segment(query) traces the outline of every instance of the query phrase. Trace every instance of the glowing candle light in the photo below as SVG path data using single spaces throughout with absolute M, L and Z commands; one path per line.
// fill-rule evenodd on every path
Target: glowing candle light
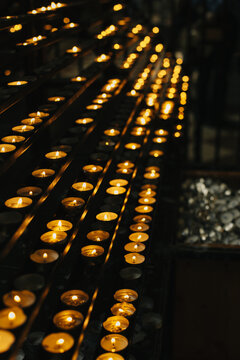
M 136 253 L 129 253 L 124 256 L 126 262 L 130 264 L 140 264 L 144 262 L 145 261 L 145 257 L 143 255 L 139 255 L 141 254 L 134 252 Z
M 136 216 L 132 219 L 136 222 L 150 223 L 152 221 L 152 217 L 148 215 L 138 215 Z
M 47 178 L 53 176 L 55 173 L 55 171 L 51 169 L 36 169 L 38 170 L 34 170 L 32 173 L 33 176 L 39 178 Z
M 106 352 L 108 353 L 104 353 L 98 356 L 96 360 L 124 360 L 124 358 L 120 355 L 116 353 L 112 353 Z
M 53 152 L 46 153 L 45 156 L 47 159 L 53 160 L 57 160 L 65 158 L 67 155 L 67 153 L 62 151 L 51 151 Z
M 145 245 L 141 243 L 133 242 L 129 242 L 131 243 L 127 243 L 124 247 L 125 250 L 131 252 L 141 252 L 145 250 Z
M 98 165 L 94 165 L 90 164 L 92 165 L 86 165 L 83 167 L 83 171 L 89 173 L 98 173 L 102 171 L 104 169 L 100 166 Z
M 72 188 L 76 190 L 81 192 L 81 191 L 85 192 L 86 191 L 91 191 L 93 189 L 93 185 L 91 183 L 85 182 L 77 182 L 79 183 L 74 183 L 72 186 Z
M 104 252 L 104 248 L 100 246 L 94 245 L 89 245 L 81 248 L 81 254 L 86 257 L 97 257 L 103 254 Z
M 18 209 L 27 207 L 31 205 L 33 200 L 27 197 L 14 197 L 5 201 L 5 206 L 9 207 L 10 208 L 16 208 Z
M 93 122 L 95 120 L 92 118 L 80 118 L 82 119 L 78 119 L 74 122 L 77 124 L 82 125 L 86 125 Z
M 111 309 L 112 314 L 118 316 L 118 315 L 126 317 L 132 316 L 135 312 L 136 310 L 134 306 L 130 303 L 124 302 L 120 302 L 122 303 L 118 303 L 114 304 L 112 308 Z
M 112 212 L 102 212 L 98 214 L 97 213 L 96 218 L 97 220 L 104 221 L 104 222 L 113 221 L 117 219 L 118 215 L 116 213 Z
M 154 204 L 156 201 L 156 199 L 152 197 L 144 197 L 142 198 L 141 198 L 137 201 L 141 204 Z
M 52 97 L 49 97 L 48 100 L 50 102 L 63 102 L 65 99 L 65 97 L 61 96 L 56 96 Z
M 99 230 L 93 230 L 95 231 L 88 232 L 87 237 L 89 240 L 94 241 L 100 242 L 105 240 L 109 238 L 109 233 L 105 231 Z
M 29 81 L 25 81 L 21 80 L 23 81 L 17 80 L 19 81 L 13 81 L 8 83 L 7 85 L 10 86 L 22 86 L 27 84 L 28 82 Z
M 71 290 L 64 292 L 61 296 L 61 301 L 65 304 L 71 306 L 77 307 L 84 304 L 85 303 L 89 300 L 89 298 L 88 294 L 81 290 Z
M 85 203 L 85 202 L 82 198 L 76 197 L 68 197 L 63 199 L 62 198 L 61 202 L 65 209 L 70 210 L 79 209 L 83 207 Z
M 81 324 L 83 320 L 83 315 L 79 312 L 75 310 L 63 310 L 55 315 L 53 318 L 53 323 L 59 328 L 65 330 L 70 330 L 75 328 Z
M 143 213 L 148 213 L 153 211 L 153 207 L 148 205 L 144 206 L 145 205 L 140 205 L 141 206 L 137 206 L 135 209 L 136 212 Z
M 119 163 L 118 162 L 117 167 L 122 168 L 124 168 L 129 169 L 134 167 L 136 165 L 130 161 L 124 161 L 126 162 Z
M 108 194 L 113 195 L 120 195 L 126 192 L 126 189 L 124 187 L 116 186 L 114 187 L 109 187 L 106 191 Z
M 103 326 L 107 331 L 117 333 L 121 332 L 127 329 L 129 325 L 129 322 L 125 317 L 121 316 L 111 316 L 113 317 L 108 317 L 106 321 L 104 323 L 103 321 Z
M 144 173 L 144 178 L 149 179 L 156 179 L 160 177 L 160 174 L 159 173 L 155 171 L 150 171 L 152 172 L 148 172 Z
M 42 119 L 38 117 L 31 117 L 33 118 L 29 118 L 21 120 L 21 123 L 25 125 L 37 125 L 42 123 Z
M 91 104 L 85 107 L 87 108 L 85 109 L 90 110 L 98 110 L 102 108 L 102 105 L 98 104 Z
M 16 146 L 9 144 L 0 144 L 0 154 L 4 154 L 9 153 L 15 150 L 16 148 Z
M 13 290 L 3 295 L 3 302 L 6 306 L 10 307 L 14 307 L 17 306 L 23 308 L 31 306 L 35 302 L 36 298 L 35 294 L 27 290 L 21 290 L 23 291 L 17 290 Z
M 50 231 L 41 235 L 40 239 L 44 242 L 50 244 L 55 244 L 63 242 L 67 237 L 67 233 L 62 231 Z
M 167 136 L 168 135 L 168 131 L 167 131 L 163 129 L 159 129 L 154 132 L 156 134 L 154 135 L 161 136 Z
M 143 242 L 148 240 L 149 236 L 149 235 L 143 232 L 135 232 L 129 235 L 129 239 L 134 242 Z
M 120 351 L 124 349 L 128 346 L 128 342 L 127 338 L 119 334 L 110 334 L 112 335 L 107 335 L 101 339 L 100 345 L 104 350 L 113 352 Z
M 72 223 L 68 221 L 64 220 L 53 220 L 47 223 L 47 228 L 53 231 L 68 231 L 72 229 Z
M 49 116 L 49 113 L 44 112 L 40 111 L 36 111 L 38 112 L 33 112 L 28 114 L 28 116 L 32 118 L 33 117 L 37 117 L 44 118 Z
M 108 183 L 112 186 L 119 187 L 126 186 L 128 183 L 128 181 L 123 179 L 114 179 L 112 180 Z
M 125 148 L 131 150 L 135 150 L 140 148 L 142 146 L 140 144 L 136 143 L 127 143 L 126 145 L 125 143 Z
M 28 125 L 20 125 L 13 127 L 12 130 L 13 131 L 20 133 L 25 133 L 30 132 L 34 130 L 34 126 Z
M 25 322 L 27 318 L 25 314 L 21 308 L 19 307 L 9 307 L 11 308 L 6 308 L 2 310 L 0 310 L 1 326 L 2 329 L 12 329 L 16 328 L 20 326 Z
M 73 54 L 77 54 L 81 52 L 81 48 L 77 46 L 73 46 L 71 49 L 67 49 L 66 52 L 66 53 Z
M 166 137 L 157 137 L 153 138 L 153 140 L 154 143 L 160 143 L 158 144 L 162 143 L 165 143 L 167 141 Z
M 87 78 L 86 77 L 78 76 L 70 79 L 72 80 L 70 81 L 75 82 L 83 82 L 87 80 Z
M 12 144 L 17 143 L 23 142 L 25 139 L 25 137 L 17 135 L 8 135 L 10 136 L 6 136 L 1 139 L 4 142 Z
M 145 198 L 150 197 L 150 198 L 155 196 L 156 194 L 156 192 L 150 188 L 145 189 L 147 190 L 142 190 L 139 194 L 140 197 L 144 197 Z
M 17 194 L 20 196 L 29 196 L 33 197 L 37 196 L 41 194 L 42 190 L 40 187 L 28 186 L 29 187 L 24 187 L 17 190 Z
M 67 333 L 61 332 L 57 333 L 53 333 L 48 335 L 43 339 L 42 344 L 43 348 L 48 352 L 53 353 L 64 353 L 72 348 L 74 344 L 74 340 L 72 336 Z
M 148 225 L 141 222 L 138 223 L 134 224 L 133 223 L 130 227 L 131 230 L 137 232 L 141 232 L 146 231 L 150 228 L 149 227 Z
M 47 264 L 51 263 L 55 261 L 59 258 L 59 254 L 54 250 L 50 249 L 39 249 L 30 255 L 30 258 L 33 262 L 41 264 Z
M 133 169 L 127 168 L 119 168 L 115 171 L 117 172 L 115 173 L 128 175 L 131 174 L 133 171 Z
M 104 134 L 108 136 L 118 136 L 120 133 L 120 131 L 112 128 L 113 129 L 108 129 L 104 131 Z

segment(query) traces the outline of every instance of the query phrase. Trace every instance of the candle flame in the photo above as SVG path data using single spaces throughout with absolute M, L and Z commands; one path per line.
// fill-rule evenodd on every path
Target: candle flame
M 136 256 L 134 254 L 132 257 L 132 261 L 135 262 L 136 260 Z
M 111 341 L 112 345 L 115 346 L 116 339 L 113 337 L 112 336 Z
M 8 314 L 8 318 L 11 322 L 12 321 L 16 318 L 16 314 L 12 311 L 11 310 Z
M 18 303 L 22 300 L 21 299 L 19 295 L 15 295 L 14 297 L 14 301 Z
M 64 339 L 63 338 L 59 338 L 56 342 L 57 345 L 62 345 L 64 343 Z
M 48 255 L 45 251 L 43 254 L 43 258 L 45 259 L 49 256 Z
M 58 222 L 58 227 L 61 227 L 62 225 L 62 221 L 60 219 Z
M 41 174 L 44 178 L 46 176 L 46 172 L 44 171 L 43 170 Z
M 137 249 L 138 247 L 137 243 L 135 246 L 134 244 L 134 249 Z
M 148 210 L 148 206 L 145 206 L 144 209 L 146 212 Z
M 85 182 L 82 184 L 82 186 L 85 190 L 87 186 L 87 184 Z
M 73 295 L 72 298 L 72 300 L 77 300 L 78 298 L 78 296 L 77 295 Z
M 96 249 L 93 249 L 92 252 L 92 254 L 96 254 L 97 250 L 96 252 Z
M 18 205 L 21 205 L 23 201 L 22 198 L 19 198 L 17 202 Z
M 127 295 L 124 295 L 124 297 L 126 300 L 129 299 L 129 295 L 125 294 Z
M 24 125 L 22 126 L 22 130 L 24 130 L 28 127 L 25 125 Z
M 33 195 L 33 191 L 31 189 L 29 192 L 29 195 Z
M 57 238 L 57 234 L 55 232 L 52 234 L 52 238 L 55 240 Z
M 5 147 L 3 147 L 5 146 L 1 147 L 1 152 L 5 152 Z
M 57 158 L 59 155 L 59 151 L 55 151 L 57 152 L 55 153 Z
M 115 327 L 120 327 L 121 324 L 120 321 L 116 321 L 115 325 L 117 326 Z
M 72 322 L 73 320 L 74 319 L 70 316 L 68 317 L 67 317 L 66 321 L 68 322 Z

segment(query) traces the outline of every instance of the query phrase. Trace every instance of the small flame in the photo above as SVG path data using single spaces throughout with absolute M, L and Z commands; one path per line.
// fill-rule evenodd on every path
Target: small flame
M 21 301 L 21 299 L 19 295 L 15 295 L 14 297 L 14 301 L 18 303 L 22 302 Z
M 12 321 L 16 318 L 16 314 L 12 311 L 11 310 L 8 314 L 8 318 L 11 322 Z

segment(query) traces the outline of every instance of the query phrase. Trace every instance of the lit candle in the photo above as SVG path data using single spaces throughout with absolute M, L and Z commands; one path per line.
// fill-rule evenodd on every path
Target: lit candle
M 131 289 L 119 289 L 121 290 L 117 290 L 114 295 L 114 299 L 120 302 L 132 302 L 138 299 L 138 293 L 135 291 Z
M 118 216 L 116 213 L 112 212 L 102 212 L 98 214 L 97 213 L 96 218 L 97 220 L 106 222 L 116 220 Z
M 112 314 L 118 316 L 118 315 L 126 317 L 132 316 L 135 312 L 136 310 L 134 306 L 130 303 L 124 302 L 120 302 L 122 303 L 117 303 L 112 306 L 111 310 Z
M 130 226 L 130 230 L 134 231 L 135 232 L 140 232 L 147 231 L 149 228 L 150 227 L 146 224 L 139 222 L 140 223 L 133 224 Z
M 29 187 L 24 187 L 17 190 L 17 194 L 21 196 L 27 196 L 34 197 L 40 195 L 42 193 L 42 189 L 39 187 L 31 186 L 27 186 Z
M 106 336 L 102 338 L 100 343 L 102 348 L 107 351 L 116 352 L 120 351 L 124 349 L 128 346 L 128 342 L 127 338 L 119 334 L 109 334 L 111 335 L 106 335 Z
M 142 146 L 140 144 L 136 143 L 127 143 L 126 145 L 125 143 L 125 148 L 131 150 L 135 150 L 140 148 Z
M 151 150 L 149 153 L 149 155 L 156 158 L 160 157 L 164 155 L 164 152 L 160 150 L 154 149 L 156 150 Z
M 47 159 L 56 160 L 65 158 L 67 155 L 67 153 L 62 151 L 51 151 L 53 152 L 46 153 L 45 156 Z
M 128 183 L 128 181 L 123 179 L 114 179 L 112 180 L 108 183 L 112 186 L 116 186 L 119 187 L 126 186 Z
M 160 174 L 158 172 L 152 171 L 150 172 L 148 172 L 144 173 L 144 178 L 149 179 L 156 179 L 160 177 Z
M 37 112 L 33 112 L 28 114 L 29 117 L 38 117 L 42 118 L 50 116 L 49 115 L 49 113 L 38 111 Z
M 34 130 L 34 126 L 28 125 L 20 125 L 13 127 L 12 130 L 13 131 L 20 133 L 25 133 L 30 132 Z
M 74 183 L 72 186 L 72 188 L 76 190 L 81 192 L 81 191 L 85 192 L 86 191 L 91 191 L 93 189 L 93 185 L 91 183 L 85 182 L 77 182 L 79 183 Z
M 101 54 L 101 55 L 97 57 L 95 61 L 101 63 L 103 62 L 107 62 L 110 58 L 110 56 L 105 54 Z
M 135 124 L 140 125 L 146 125 L 152 120 L 148 117 L 137 117 L 136 122 L 135 120 Z
M 153 184 L 145 184 L 141 186 L 141 189 L 145 189 L 150 190 L 148 189 L 155 190 L 157 189 L 157 185 Z
M 130 161 L 126 161 L 122 163 L 118 163 L 117 166 L 117 167 L 122 168 L 128 168 L 126 169 L 131 168 L 132 168 L 136 165 Z
M 139 192 L 139 196 L 142 197 L 146 198 L 149 197 L 154 197 L 156 194 L 157 193 L 150 188 L 145 189 L 147 190 L 141 190 L 143 191 Z
M 117 172 L 115 173 L 128 175 L 131 174 L 133 171 L 133 169 L 127 168 L 119 168 L 115 171 Z
M 160 167 L 156 166 L 149 166 L 144 169 L 149 172 L 153 172 L 160 171 Z
M 107 352 L 109 353 L 104 353 L 98 356 L 96 360 L 124 360 L 124 358 L 120 355 L 116 353 L 111 353 Z
M 120 133 L 120 131 L 112 128 L 113 129 L 108 129 L 104 131 L 104 134 L 108 136 L 118 136 Z
M 55 261 L 59 258 L 59 254 L 54 250 L 50 249 L 39 249 L 30 255 L 30 258 L 33 262 L 41 264 L 47 264 L 51 263 Z
M 62 199 L 61 202 L 65 209 L 69 210 L 80 209 L 85 203 L 85 202 L 82 198 L 76 197 L 69 197 Z
M 163 143 L 164 143 L 168 140 L 164 137 L 157 137 L 153 138 L 153 140 L 154 143 L 160 143 L 158 144 Z
M 36 169 L 38 170 L 34 170 L 32 173 L 33 176 L 39 178 L 47 178 L 53 176 L 55 173 L 55 171 L 51 169 Z
M 98 104 L 91 104 L 85 107 L 87 108 L 85 109 L 90 110 L 97 110 L 102 108 L 102 105 Z
M 64 292 L 61 296 L 61 301 L 65 304 L 71 306 L 77 307 L 86 303 L 89 299 L 89 298 L 88 294 L 81 290 L 71 290 Z
M 68 221 L 64 220 L 53 220 L 47 223 L 47 228 L 54 231 L 68 231 L 72 229 L 72 223 Z
M 126 93 L 127 96 L 134 97 L 138 97 L 140 95 L 137 91 L 136 93 L 136 90 L 132 89 L 131 91 Z
M 94 241 L 100 242 L 105 240 L 109 238 L 109 233 L 105 231 L 99 230 L 93 230 L 95 231 L 88 232 L 87 237 L 89 240 Z
M 53 353 L 64 353 L 72 348 L 74 344 L 74 338 L 70 335 L 67 333 L 61 332 L 57 332 L 59 333 L 52 333 L 48 335 L 43 339 L 42 344 L 43 348 L 48 352 Z
M 15 337 L 11 332 L 4 330 L 0 330 L 0 354 L 1 354 L 8 351 L 11 347 L 12 345 L 15 341 Z
M 86 77 L 78 76 L 70 79 L 72 80 L 70 81 L 75 82 L 83 82 L 87 80 L 87 78 Z
M 2 310 L 0 310 L 1 328 L 4 329 L 12 329 L 16 328 L 20 326 L 25 322 L 27 318 L 25 314 L 21 308 L 19 307 L 9 307 L 11 308 L 6 308 Z
M 161 136 L 167 136 L 168 135 L 168 131 L 167 131 L 163 129 L 159 129 L 154 132 L 156 134 L 154 135 Z
M 141 252 L 145 250 L 145 245 L 141 243 L 131 242 L 129 243 L 127 243 L 124 247 L 125 250 L 131 252 Z
M 9 144 L 0 144 L 0 154 L 10 153 L 11 152 L 15 150 L 16 148 L 16 146 Z
M 61 329 L 66 330 L 70 330 L 75 328 L 81 324 L 83 320 L 83 315 L 79 312 L 75 310 L 64 310 L 58 313 L 53 317 L 53 321 L 54 325 Z
M 117 187 L 111 187 L 107 188 L 106 192 L 109 194 L 114 195 L 120 195 L 126 192 L 126 189 L 123 187 L 115 186 Z
M 92 118 L 80 118 L 82 119 L 78 119 L 74 122 L 80 125 L 85 125 L 93 122 L 95 120 Z
M 5 206 L 7 206 L 9 208 L 16 208 L 18 209 L 27 207 L 31 205 L 33 200 L 27 197 L 14 197 L 5 201 Z
M 149 236 L 149 235 L 143 232 L 135 232 L 129 235 L 129 239 L 134 242 L 143 242 L 148 240 Z
M 103 254 L 104 252 L 104 248 L 100 246 L 96 245 L 88 245 L 81 248 L 81 254 L 86 257 L 97 257 Z
M 41 235 L 40 239 L 44 242 L 50 244 L 54 244 L 62 242 L 67 238 L 67 233 L 62 231 L 50 231 Z
M 104 99 L 96 98 L 98 99 L 94 99 L 93 102 L 93 103 L 98 104 L 103 104 L 107 102 L 108 100 L 109 99 Z
M 9 86 L 22 86 L 27 84 L 29 82 L 27 81 L 13 81 L 6 84 Z
M 136 212 L 143 213 L 148 213 L 153 211 L 153 207 L 151 206 L 145 205 L 147 206 L 141 205 L 139 207 L 138 205 L 135 209 Z
M 65 97 L 61 96 L 53 96 L 55 97 L 50 97 L 49 96 L 48 101 L 53 102 L 61 102 L 65 100 Z
M 71 29 L 75 28 L 79 26 L 77 23 L 75 23 L 71 22 L 63 26 L 64 29 Z
M 148 215 L 138 215 L 136 216 L 132 219 L 136 222 L 150 223 L 152 221 L 152 217 Z
M 11 135 L 4 137 L 1 139 L 3 142 L 10 143 L 19 143 L 24 141 L 25 139 L 25 137 L 17 135 Z
M 100 166 L 98 165 L 94 165 L 90 164 L 92 165 L 86 165 L 83 167 L 83 171 L 89 173 L 98 173 L 102 171 L 104 169 Z
M 13 290 L 3 295 L 3 302 L 5 306 L 12 307 L 17 306 L 23 308 L 31 306 L 35 302 L 36 298 L 35 294 L 34 293 L 27 290 L 21 290 L 23 291 L 17 290 Z
M 42 119 L 38 117 L 31 117 L 33 118 L 28 118 L 21 120 L 21 123 L 25 125 L 37 125 L 41 123 L 42 123 Z
M 81 52 L 81 48 L 76 46 L 74 46 L 70 49 L 68 49 L 67 48 L 66 53 L 75 54 L 80 53 Z
M 145 198 L 141 198 L 137 201 L 141 204 L 154 204 L 156 201 L 156 199 L 152 197 L 145 197 L 147 198 L 143 197 Z
M 129 321 L 124 317 L 122 316 L 111 316 L 110 318 L 109 316 L 105 322 L 103 322 L 103 326 L 107 331 L 117 333 L 121 332 L 127 329 L 129 325 Z
M 103 99 L 107 99 L 111 97 L 112 97 L 112 95 L 108 93 L 102 93 L 98 95 L 97 94 L 97 98 Z
M 136 253 L 129 253 L 124 256 L 126 262 L 130 264 L 140 264 L 144 262 L 145 261 L 145 257 L 143 255 L 139 255 L 141 254 L 134 252 Z

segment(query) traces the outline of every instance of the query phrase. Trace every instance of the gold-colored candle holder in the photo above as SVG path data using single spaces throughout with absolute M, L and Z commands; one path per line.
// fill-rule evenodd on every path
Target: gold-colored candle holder
M 144 214 L 145 215 L 138 215 L 133 218 L 133 219 L 135 222 L 150 223 L 152 221 L 152 217 L 148 215 Z
M 91 191 L 93 189 L 93 185 L 91 183 L 85 182 L 77 182 L 79 183 L 74 183 L 72 186 L 72 188 L 80 192 L 84 192 Z
M 128 346 L 128 342 L 127 338 L 119 334 L 112 334 L 104 336 L 101 340 L 100 343 L 100 344 L 103 349 L 107 351 L 116 352 L 120 351 L 124 349 Z
M 120 355 L 116 353 L 112 353 L 106 352 L 108 353 L 104 353 L 98 356 L 96 360 L 124 360 L 124 358 Z
M 33 118 L 28 118 L 21 120 L 21 123 L 25 125 L 38 125 L 42 123 L 42 119 L 39 117 L 31 117 Z
M 81 248 L 81 254 L 86 257 L 89 257 L 94 258 L 100 256 L 104 253 L 104 248 L 102 246 L 94 245 L 88 245 Z
M 153 211 L 153 207 L 148 205 L 139 205 L 141 206 L 137 206 L 135 209 L 135 211 L 139 213 L 145 213 L 143 214 L 148 213 L 149 213 Z
M 64 292 L 61 296 L 61 301 L 65 304 L 69 306 L 72 306 L 77 307 L 86 303 L 89 299 L 89 298 L 88 294 L 81 290 L 71 290 Z
M 102 93 L 98 95 L 97 94 L 97 98 L 104 99 L 108 99 L 112 97 L 112 95 L 108 93 Z
M 109 233 L 107 231 L 99 230 L 94 230 L 92 231 L 87 233 L 87 238 L 92 241 L 100 242 L 105 240 L 109 238 Z
M 55 261 L 59 258 L 59 254 L 55 250 L 49 249 L 39 249 L 30 255 L 30 259 L 34 262 L 40 264 L 47 264 L 51 263 Z
M 13 131 L 20 133 L 24 133 L 31 132 L 34 130 L 34 126 L 28 125 L 17 125 L 19 126 L 15 126 L 12 128 L 12 132 Z
M 90 110 L 98 110 L 102 108 L 102 105 L 98 104 L 91 104 L 85 107 L 87 108 L 85 109 Z
M 11 347 L 12 345 L 15 341 L 15 337 L 10 331 L 4 330 L 0 330 L 0 340 L 1 338 L 0 345 L 0 354 L 7 352 Z
M 86 125 L 91 123 L 95 120 L 92 118 L 79 118 L 81 119 L 77 119 L 75 122 L 76 124 L 81 125 Z
M 38 112 L 33 112 L 28 114 L 28 116 L 32 118 L 33 117 L 37 117 L 44 118 L 49 116 L 49 113 L 44 112 L 40 111 L 36 111 Z
M 70 79 L 72 80 L 70 81 L 75 82 L 83 82 L 87 80 L 87 78 L 86 77 L 78 76 Z
M 160 157 L 164 155 L 164 152 L 161 150 L 154 149 L 156 150 L 151 150 L 149 153 L 149 155 L 155 158 L 156 158 Z
M 149 235 L 143 232 L 135 232 L 129 235 L 129 239 L 134 242 L 143 242 L 148 240 L 149 236 Z
M 96 219 L 100 221 L 107 222 L 113 221 L 117 219 L 118 216 L 119 215 L 113 212 L 102 212 L 96 215 Z
M 72 223 L 66 220 L 53 220 L 47 223 L 47 228 L 53 231 L 68 231 L 72 229 Z
M 133 169 L 127 168 L 119 168 L 115 171 L 117 172 L 115 173 L 128 175 L 131 174 L 133 171 Z
M 80 325 L 83 321 L 83 315 L 79 312 L 75 310 L 64 310 L 54 315 L 53 320 L 54 325 L 59 328 L 63 330 L 71 330 L 75 328 Z
M 160 167 L 156 166 L 149 166 L 145 168 L 145 171 L 150 172 L 155 172 L 160 171 Z
M 82 198 L 76 197 L 68 197 L 63 199 L 62 198 L 61 202 L 65 209 L 70 210 L 74 210 L 82 208 L 84 206 L 85 202 Z
M 113 315 L 120 316 L 128 317 L 132 316 L 135 312 L 136 310 L 134 306 L 130 303 L 124 302 L 120 302 L 122 303 L 117 303 L 112 306 L 111 311 Z
M 151 120 L 150 118 L 146 117 L 147 118 L 143 117 L 138 117 L 135 122 L 136 125 L 147 125 Z
M 124 256 L 126 262 L 130 264 L 140 264 L 144 262 L 145 260 L 145 256 L 141 255 L 140 254 L 135 252 L 136 253 L 129 253 Z
M 63 26 L 64 29 L 71 29 L 75 28 L 79 26 L 79 24 L 71 22 Z
M 152 172 L 148 172 L 144 173 L 144 178 L 147 179 L 156 179 L 160 177 L 160 174 L 159 173 L 155 171 L 150 171 Z
M 138 202 L 141 204 L 154 204 L 156 201 L 156 199 L 152 197 L 141 197 L 143 198 L 139 198 Z
M 138 293 L 135 291 L 131 289 L 120 289 L 116 291 L 114 295 L 114 299 L 120 302 L 125 302 L 130 303 L 138 299 Z
M 48 178 L 54 175 L 55 173 L 56 172 L 52 169 L 36 169 L 38 170 L 34 170 L 32 173 L 33 176 L 38 178 L 45 179 L 43 178 Z
M 27 207 L 31 205 L 33 200 L 27 197 L 12 197 L 14 198 L 7 199 L 5 202 L 5 206 L 9 208 L 19 209 Z
M 9 86 L 22 86 L 27 84 L 28 82 L 29 81 L 17 80 L 19 81 L 13 81 L 6 84 Z
M 142 197 L 146 198 L 149 197 L 151 198 L 152 197 L 156 196 L 156 192 L 149 187 L 150 188 L 145 189 L 147 190 L 141 190 L 143 191 L 139 192 L 139 196 Z
M 16 146 L 11 144 L 0 144 L 0 154 L 4 154 L 9 153 L 15 150 L 16 148 Z
M 57 160 L 65 158 L 67 155 L 67 153 L 63 151 L 51 151 L 53 152 L 46 153 L 45 156 L 47 159 L 53 160 Z
M 166 139 L 168 138 L 161 136 L 157 137 L 154 137 L 153 140 L 154 143 L 158 143 L 159 144 L 164 143 L 168 140 Z
M 81 52 L 81 48 L 77 46 L 73 46 L 72 48 L 66 50 L 66 53 L 73 54 L 77 54 Z
M 21 290 L 23 291 L 17 290 L 13 290 L 3 295 L 3 304 L 9 307 L 13 307 L 17 306 L 18 307 L 25 308 L 30 306 L 35 303 L 36 299 L 36 297 L 34 293 L 30 291 L 26 290 Z
M 90 164 L 91 165 L 87 165 L 83 166 L 83 171 L 89 173 L 98 173 L 102 171 L 103 169 L 102 167 L 98 165 L 94 165 Z
M 120 131 L 116 129 L 112 128 L 113 129 L 108 129 L 104 131 L 104 134 L 108 136 L 113 136 L 111 137 L 118 136 L 120 133 Z
M 48 100 L 50 102 L 63 102 L 65 99 L 65 97 L 61 96 L 56 96 L 52 97 L 49 97 Z
M 11 144 L 23 142 L 25 139 L 25 137 L 17 135 L 8 135 L 10 136 L 6 136 L 1 139 L 4 142 Z
M 93 100 L 93 103 L 96 104 L 103 104 L 107 102 L 108 100 L 109 99 L 105 99 L 97 98 Z
M 111 186 L 118 187 L 122 187 L 127 185 L 128 183 L 128 181 L 124 179 L 114 179 L 109 182 L 109 183 Z
M 17 194 L 20 196 L 34 197 L 40 195 L 42 193 L 42 189 L 39 187 L 31 186 L 27 186 L 29 187 L 24 187 L 17 190 Z
M 20 307 L 11 307 L 0 310 L 1 328 L 4 329 L 14 329 L 20 326 L 26 322 L 27 317 L 23 311 Z
M 108 317 L 103 323 L 103 325 L 104 329 L 110 332 L 118 333 L 123 331 L 127 329 L 129 325 L 129 322 L 125 317 L 121 316 L 110 316 L 112 317 Z
M 140 223 L 133 224 L 130 226 L 130 230 L 134 231 L 135 232 L 143 232 L 148 230 L 149 229 L 149 225 L 146 224 L 142 222 L 138 222 Z
M 168 136 L 168 134 L 169 134 L 167 130 L 162 129 L 158 129 L 156 130 L 155 130 L 154 134 L 158 136 Z
M 130 161 L 124 161 L 126 162 L 118 163 L 117 166 L 119 168 L 123 168 L 130 169 L 134 167 L 136 165 Z
M 127 143 L 126 145 L 125 143 L 125 148 L 131 150 L 136 150 L 140 148 L 142 146 L 140 144 L 136 143 Z
M 137 97 L 141 94 L 136 91 L 137 90 L 132 89 L 131 91 L 126 93 L 127 96 L 133 97 Z
M 124 247 L 125 250 L 131 252 L 141 252 L 145 250 L 145 245 L 143 243 L 135 242 L 129 242 L 131 243 L 127 243 Z
M 126 189 L 124 187 L 114 186 L 116 187 L 111 187 L 107 188 L 106 192 L 111 195 L 120 195 L 126 192 Z
M 63 242 L 67 237 L 67 233 L 62 231 L 48 231 L 40 236 L 41 241 L 42 241 L 51 245 L 57 244 Z
M 67 333 L 61 332 L 57 332 L 59 333 L 52 333 L 48 335 L 43 339 L 42 344 L 43 348 L 48 352 L 58 354 L 64 353 L 71 349 L 73 347 L 74 343 L 74 338 L 70 335 Z

